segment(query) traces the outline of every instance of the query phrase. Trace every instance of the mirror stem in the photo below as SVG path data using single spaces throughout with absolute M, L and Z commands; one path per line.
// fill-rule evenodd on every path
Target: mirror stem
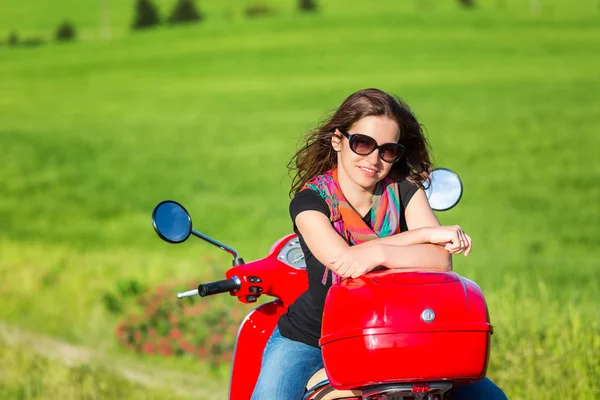
M 237 252 L 233 249 L 207 236 L 193 229 L 192 228 L 191 232 L 193 235 L 199 238 L 204 240 L 209 243 L 227 252 L 232 255 L 234 259 L 238 259 L 240 258 Z
M 245 264 L 244 260 L 240 257 L 239 256 L 235 258 L 232 263 L 232 266 L 239 266 Z

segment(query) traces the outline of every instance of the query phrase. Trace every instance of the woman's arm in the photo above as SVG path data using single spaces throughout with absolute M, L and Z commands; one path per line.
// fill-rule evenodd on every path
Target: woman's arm
M 380 239 L 378 244 L 384 246 L 385 261 L 383 265 L 389 268 L 406 268 L 413 267 L 421 269 L 452 271 L 452 256 L 447 250 L 436 244 L 431 244 L 433 229 L 441 226 L 429 204 L 424 191 L 420 188 L 413 196 L 406 208 L 405 214 L 408 231 Z
M 384 256 L 384 260 L 381 265 L 391 269 L 408 269 L 412 268 L 422 270 L 429 270 L 447 272 L 452 271 L 452 257 L 450 253 L 441 246 L 432 244 L 417 244 L 413 245 L 381 245 Z
M 324 265 L 344 278 L 360 276 L 381 265 L 391 268 L 410 268 L 448 271 L 452 269 L 451 253 L 462 251 L 459 239 L 448 240 L 455 237 L 457 229 L 453 227 L 441 227 L 430 206 L 423 191 L 419 190 L 414 194 L 405 211 L 406 220 L 409 231 L 386 238 L 377 239 L 350 247 L 331 225 L 329 218 L 319 211 L 306 210 L 297 215 L 295 222 L 297 227 L 314 256 Z M 434 240 L 443 245 L 430 244 Z
M 413 196 L 406 208 L 405 213 L 408 231 L 387 237 L 377 239 L 344 249 L 332 261 L 330 265 L 340 276 L 355 278 L 374 269 L 362 265 L 356 260 L 363 259 L 370 252 L 372 258 L 379 261 L 379 265 L 395 269 L 410 269 L 448 271 L 452 271 L 452 261 L 451 254 L 459 253 L 466 249 L 465 254 L 469 253 L 471 243 L 470 238 L 457 226 L 441 227 L 428 202 L 424 191 L 419 189 Z
M 349 247 L 345 241 L 335 230 L 331 225 L 329 218 L 321 212 L 312 210 L 307 210 L 299 213 L 296 217 L 294 221 L 298 230 L 301 234 L 307 246 L 315 257 L 326 266 L 328 265 L 328 260 Z
M 384 252 L 384 246 L 376 246 L 369 248 L 363 245 L 353 246 L 349 246 L 346 242 L 335 230 L 332 226 L 328 217 L 319 211 L 307 210 L 300 213 L 296 216 L 295 222 L 298 229 L 312 253 L 323 265 L 334 271 L 341 276 L 351 266 L 362 271 L 361 275 L 374 269 L 375 267 L 383 265 L 386 255 Z M 346 262 L 344 265 L 340 257 L 343 257 Z
M 406 209 L 405 214 L 408 230 L 397 234 L 382 238 L 377 239 L 369 242 L 371 244 L 401 245 L 432 244 L 441 245 L 452 254 L 457 254 L 463 251 L 468 255 L 471 249 L 471 239 L 458 225 L 450 226 L 441 226 L 435 215 L 430 207 L 424 191 L 419 189 L 413 196 Z

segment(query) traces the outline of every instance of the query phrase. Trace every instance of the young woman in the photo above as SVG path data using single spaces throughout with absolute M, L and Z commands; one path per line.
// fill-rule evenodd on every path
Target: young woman
M 264 351 L 260 375 L 251 400 L 300 400 L 310 377 L 324 366 L 318 343 L 326 294 L 331 286 L 346 278 L 356 278 L 380 266 L 397 269 L 427 269 L 443 271 L 452 271 L 451 255 L 471 252 L 471 238 L 458 226 L 441 226 L 430 207 L 421 183 L 428 180 L 431 167 L 427 141 L 416 118 L 402 101 L 378 89 L 365 89 L 350 95 L 330 118 L 307 137 L 307 142 L 289 163 L 296 171 L 291 192 L 294 196 L 290 206 L 290 214 L 305 257 L 310 288 L 298 298 L 281 318 Z M 457 390 L 459 399 L 506 399 L 501 390 L 487 378 L 475 384 Z

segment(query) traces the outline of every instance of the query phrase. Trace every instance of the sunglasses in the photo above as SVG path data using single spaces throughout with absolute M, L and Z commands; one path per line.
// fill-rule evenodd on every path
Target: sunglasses
M 369 136 L 362 134 L 350 134 L 345 130 L 341 128 L 337 128 L 349 141 L 350 149 L 355 153 L 362 156 L 367 156 L 379 148 L 379 157 L 384 161 L 390 163 L 394 163 L 400 160 L 404 154 L 405 148 L 402 144 L 390 142 L 379 145 L 377 144 L 376 140 Z

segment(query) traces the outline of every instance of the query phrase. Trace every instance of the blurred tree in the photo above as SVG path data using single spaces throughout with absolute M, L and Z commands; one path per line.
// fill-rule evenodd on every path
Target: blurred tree
M 459 0 L 459 4 L 464 7 L 467 8 L 471 8 L 475 7 L 475 0 Z
M 157 7 L 153 4 L 151 0 L 137 0 L 136 5 L 135 20 L 133 24 L 133 29 L 140 29 L 149 28 L 160 24 L 160 19 Z
M 74 25 L 68 20 L 64 20 L 57 28 L 55 32 L 55 39 L 58 41 L 70 41 L 76 39 L 76 33 Z
M 14 46 L 18 44 L 19 43 L 19 39 L 18 35 L 16 31 L 13 31 L 9 33 L 7 40 L 7 44 L 10 46 Z
M 310 11 L 312 12 L 317 11 L 317 7 L 316 0 L 299 0 L 298 4 L 298 8 L 302 11 Z
M 203 15 L 199 12 L 195 5 L 193 0 L 178 0 L 168 20 L 169 23 L 174 24 L 182 23 L 195 22 L 199 21 L 203 19 Z

